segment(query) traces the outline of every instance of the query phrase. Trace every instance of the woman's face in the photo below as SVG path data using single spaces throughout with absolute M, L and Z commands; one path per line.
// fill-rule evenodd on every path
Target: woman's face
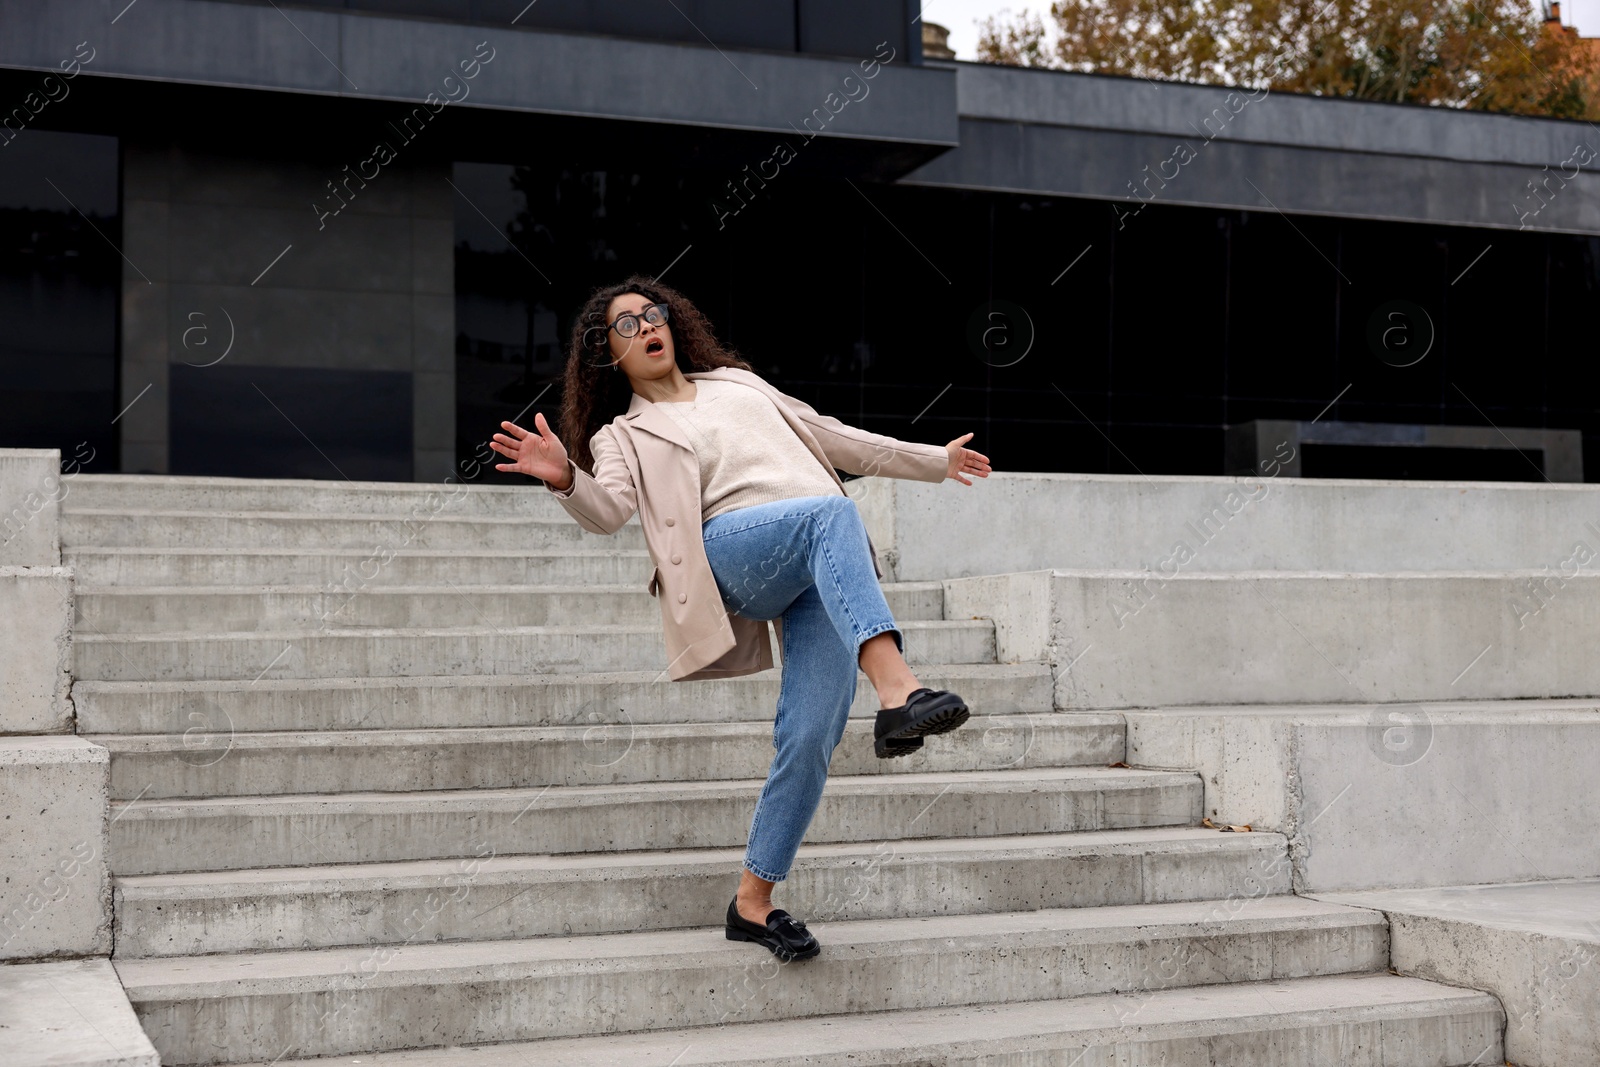
M 643 311 L 653 301 L 639 294 L 627 293 L 614 297 L 607 309 L 607 326 L 615 322 L 619 316 L 629 312 L 638 316 L 639 332 L 630 338 L 624 338 L 614 328 L 607 331 L 609 349 L 613 360 L 631 379 L 653 379 L 670 375 L 675 363 L 675 349 L 670 327 L 667 323 L 653 325 L 643 319 Z

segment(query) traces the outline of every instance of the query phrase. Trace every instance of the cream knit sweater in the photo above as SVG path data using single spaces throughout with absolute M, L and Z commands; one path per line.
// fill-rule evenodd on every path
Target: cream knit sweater
M 702 523 L 716 515 L 739 508 L 794 497 L 840 495 L 834 479 L 790 427 L 768 397 L 749 386 L 729 381 L 702 379 L 695 382 L 696 399 L 688 402 L 659 402 L 655 405 L 675 421 L 692 443 L 699 464 L 702 495 Z

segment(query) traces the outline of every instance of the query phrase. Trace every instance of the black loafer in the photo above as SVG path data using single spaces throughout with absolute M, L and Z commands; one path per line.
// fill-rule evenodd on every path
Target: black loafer
M 898 708 L 878 710 L 875 728 L 875 752 L 881 759 L 906 754 L 895 749 L 914 740 L 918 742 L 925 736 L 947 732 L 960 726 L 969 718 L 970 712 L 962 698 L 952 692 L 921 687 L 909 694 L 906 704 Z
M 780 960 L 785 961 L 814 958 L 820 951 L 820 944 L 807 930 L 804 922 L 793 919 L 787 912 L 776 908 L 767 915 L 764 926 L 747 921 L 737 913 L 736 900 L 729 903 L 725 933 L 727 940 L 753 942 L 767 946 Z

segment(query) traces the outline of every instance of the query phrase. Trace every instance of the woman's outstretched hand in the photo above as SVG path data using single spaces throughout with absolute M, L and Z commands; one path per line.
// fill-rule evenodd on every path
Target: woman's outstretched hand
M 987 478 L 991 468 L 988 458 L 977 451 L 962 447 L 963 442 L 971 439 L 974 434 L 970 432 L 945 445 L 950 458 L 946 478 L 954 478 L 967 486 L 973 484 L 964 474 Z
M 559 492 L 568 488 L 568 455 L 564 447 L 550 428 L 542 413 L 536 412 L 534 418 L 536 431 L 531 432 L 510 422 L 500 423 L 507 433 L 496 433 L 490 443 L 492 449 L 510 458 L 513 462 L 496 464 L 495 469 L 507 472 L 519 472 L 544 481 Z

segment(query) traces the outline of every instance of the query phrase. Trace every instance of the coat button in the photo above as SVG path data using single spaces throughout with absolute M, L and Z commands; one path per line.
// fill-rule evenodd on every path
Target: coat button
M 686 593 L 679 593 L 678 598 L 678 602 L 682 603 L 686 602 Z
M 667 517 L 665 520 L 665 525 L 670 526 L 668 527 L 675 525 L 675 519 L 672 517 Z
M 681 564 L 681 556 L 677 554 L 673 554 L 671 557 L 671 562 L 674 564 Z

